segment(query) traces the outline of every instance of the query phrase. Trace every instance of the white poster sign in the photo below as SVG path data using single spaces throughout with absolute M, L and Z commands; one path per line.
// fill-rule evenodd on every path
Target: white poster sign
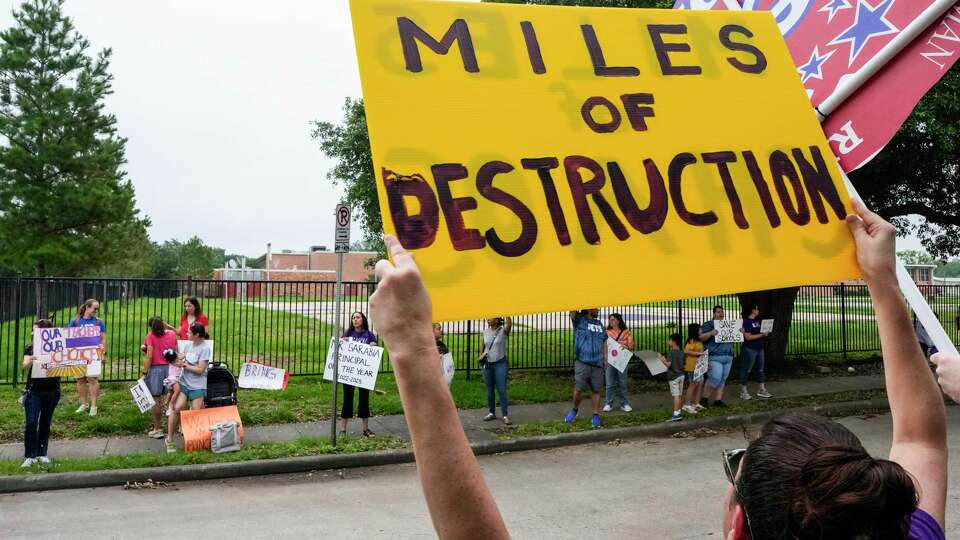
M 744 337 L 741 331 L 743 324 L 742 320 L 738 319 L 736 320 L 713 320 L 714 328 L 718 333 L 715 337 L 715 342 L 720 343 L 735 343 L 744 341 Z
M 282 390 L 286 388 L 288 377 L 286 370 L 253 362 L 246 362 L 241 367 L 238 382 L 239 387 L 251 389 L 278 390 Z
M 445 381 L 448 386 L 451 384 L 454 377 L 455 369 L 452 353 L 447 353 L 442 355 L 441 360 L 442 371 Z
M 384 349 L 374 345 L 369 345 L 358 341 L 348 340 L 342 340 L 339 349 L 339 365 L 337 373 L 338 382 L 370 390 L 374 389 Z M 324 372 L 324 379 L 333 381 L 333 353 L 328 351 L 328 360 Z
M 702 355 L 698 359 L 694 371 L 694 378 L 698 379 L 702 377 L 707 373 L 709 365 L 709 353 L 705 350 Z
M 775 319 L 766 319 L 761 321 L 761 333 L 765 333 L 770 334 L 773 330 Z
M 149 390 L 143 378 L 139 379 L 137 384 L 130 388 L 131 396 L 138 407 L 141 413 L 147 412 L 153 408 L 156 403 Z
M 666 372 L 667 368 L 661 359 L 661 355 L 655 351 L 643 350 L 635 353 L 647 367 L 653 376 Z
M 607 362 L 621 373 L 625 371 L 632 356 L 633 356 L 633 352 L 628 349 L 611 337 L 608 337 L 607 342 Z
M 33 353 L 34 359 L 31 376 L 35 378 L 41 378 L 61 376 L 72 376 L 77 377 L 90 376 L 95 377 L 99 376 L 102 355 L 100 327 L 96 325 L 85 325 L 85 326 L 62 328 L 35 328 L 33 332 Z

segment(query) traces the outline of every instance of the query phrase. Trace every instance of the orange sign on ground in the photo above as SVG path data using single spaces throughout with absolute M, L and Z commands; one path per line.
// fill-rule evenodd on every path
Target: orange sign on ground
M 192 410 L 185 410 L 181 412 L 181 422 L 184 439 L 184 451 L 189 452 L 211 449 L 211 436 L 210 427 L 221 422 L 235 421 L 240 424 L 238 430 L 242 441 L 243 435 L 243 429 L 237 406 L 229 406 L 225 407 L 217 407 Z

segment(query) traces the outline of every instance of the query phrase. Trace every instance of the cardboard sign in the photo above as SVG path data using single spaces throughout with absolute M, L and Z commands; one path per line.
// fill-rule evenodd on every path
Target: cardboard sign
M 612 366 L 622 373 L 625 371 L 634 352 L 632 352 L 617 341 L 610 337 L 607 338 L 607 362 Z
M 740 343 L 744 342 L 744 336 L 741 330 L 743 326 L 743 320 L 713 320 L 714 328 L 718 332 L 714 339 L 718 343 Z
M 434 320 L 477 319 L 492 313 L 533 313 L 662 300 L 835 281 L 859 276 L 847 223 L 848 196 L 831 150 L 815 117 L 775 21 L 768 13 L 590 8 L 399 0 L 350 0 L 380 207 L 385 230 L 413 252 L 432 298 Z M 497 281 L 497 294 L 489 294 L 490 276 L 509 276 Z M 600 265 L 605 268 L 605 279 L 588 279 Z M 697 261 L 707 261 L 712 279 L 706 279 Z
M 766 334 L 772 333 L 774 325 L 775 319 L 766 319 L 761 321 L 761 330 L 760 328 L 761 333 L 768 333 Z
M 289 374 L 286 370 L 253 362 L 246 362 L 241 367 L 238 382 L 238 386 L 242 388 L 255 389 L 278 390 L 284 390 L 287 386 L 289 378 Z
M 184 439 L 184 448 L 187 453 L 211 448 L 211 436 L 210 427 L 222 422 L 235 421 L 239 424 L 238 430 L 242 441 L 243 429 L 237 406 L 225 406 L 181 411 L 181 427 Z
M 137 384 L 130 388 L 131 395 L 135 403 L 138 407 L 141 413 L 147 412 L 153 408 L 156 403 L 149 390 L 143 378 L 139 379 Z
M 101 340 L 101 328 L 97 325 L 86 325 L 77 327 L 59 328 L 35 328 L 33 334 L 33 350 L 35 358 L 30 376 L 37 378 L 54 377 L 83 377 L 88 375 L 88 366 L 95 364 L 97 373 L 90 373 L 89 376 L 99 376 L 99 368 L 102 355 Z
M 339 364 L 337 374 L 338 382 L 370 390 L 374 389 L 384 349 L 381 347 L 347 339 L 343 339 L 340 344 L 339 353 Z M 324 372 L 324 379 L 333 381 L 333 340 L 331 340 L 331 347 L 328 351 L 327 360 Z
M 643 351 L 638 351 L 636 354 L 645 364 L 650 372 L 653 376 L 666 372 L 667 368 L 660 359 L 661 355 L 654 351 L 645 350 Z
M 694 378 L 697 379 L 701 378 L 707 373 L 709 366 L 709 354 L 707 351 L 703 351 L 703 354 L 699 357 L 695 366 L 694 373 Z

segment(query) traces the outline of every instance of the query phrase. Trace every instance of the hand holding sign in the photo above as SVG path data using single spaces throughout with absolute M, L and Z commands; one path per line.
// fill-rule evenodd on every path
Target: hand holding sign
M 772 333 L 773 328 L 775 320 L 773 319 L 766 319 L 761 321 L 761 333 L 767 335 Z
M 610 337 L 607 338 L 607 362 L 612 366 L 622 373 L 625 371 L 633 354 L 632 352 L 617 341 Z
M 654 351 L 646 350 L 642 350 L 635 353 L 638 358 L 645 364 L 650 372 L 653 376 L 666 372 L 668 368 L 663 364 L 662 355 Z
M 740 343 L 744 342 L 744 336 L 742 331 L 743 320 L 713 320 L 714 328 L 717 333 L 714 340 L 718 343 Z

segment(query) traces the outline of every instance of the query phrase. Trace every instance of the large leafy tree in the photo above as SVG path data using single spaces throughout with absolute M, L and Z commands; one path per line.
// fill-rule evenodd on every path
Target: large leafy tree
M 931 253 L 941 258 L 960 253 L 960 70 L 953 69 L 927 94 L 887 148 L 867 166 L 851 174 L 851 179 L 867 203 L 885 217 L 897 222 L 903 234 L 915 233 Z M 382 228 L 362 100 L 347 99 L 341 124 L 318 122 L 312 136 L 321 143 L 321 149 L 338 163 L 328 176 L 348 187 L 345 200 L 362 209 L 364 230 L 369 237 L 380 238 Z M 764 317 L 776 319 L 774 331 L 766 343 L 768 363 L 775 370 L 782 367 L 798 288 L 793 287 L 774 290 L 738 293 L 741 310 L 756 304 Z M 635 8 L 672 8 L 674 0 L 482 0 L 500 3 Z M 920 223 L 908 221 L 907 215 L 920 215 Z
M 129 256 L 129 245 L 143 241 L 148 220 L 136 210 L 133 186 L 123 171 L 126 140 L 117 134 L 116 118 L 104 111 L 104 100 L 111 92 L 112 76 L 109 72 L 110 49 L 91 54 L 89 42 L 80 35 L 62 11 L 63 0 L 29 0 L 12 13 L 16 25 L 0 33 L 0 213 L 0 266 L 10 270 L 41 275 L 74 275 L 97 272 Z

